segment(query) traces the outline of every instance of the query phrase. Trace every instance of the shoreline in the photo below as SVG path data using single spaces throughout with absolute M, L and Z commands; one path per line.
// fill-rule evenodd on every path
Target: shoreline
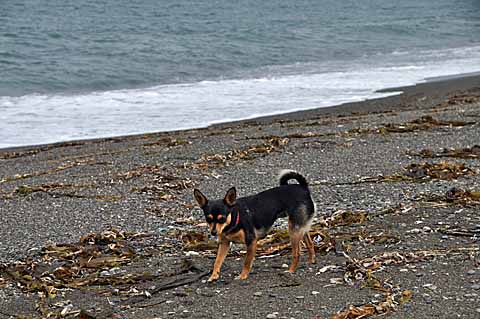
M 83 139 L 79 139 L 48 143 L 0 148 L 0 153 L 5 152 L 15 152 L 29 150 L 37 148 L 56 147 L 61 147 L 75 144 L 98 143 L 105 141 L 120 139 L 134 139 L 141 136 L 158 135 L 172 135 L 194 131 L 229 127 L 237 125 L 256 123 L 265 124 L 289 119 L 296 120 L 322 116 L 344 116 L 354 114 L 395 111 L 401 111 L 406 109 L 408 104 L 418 98 L 419 93 L 422 98 L 428 97 L 430 104 L 435 104 L 449 94 L 453 92 L 466 90 L 480 86 L 480 75 L 477 71 L 472 73 L 462 74 L 446 77 L 426 79 L 426 82 L 420 83 L 414 85 L 389 88 L 375 91 L 379 93 L 402 92 L 396 95 L 340 104 L 332 106 L 290 112 L 272 115 L 261 116 L 252 118 L 216 123 L 203 127 L 166 131 L 158 131 L 106 137 L 102 137 Z

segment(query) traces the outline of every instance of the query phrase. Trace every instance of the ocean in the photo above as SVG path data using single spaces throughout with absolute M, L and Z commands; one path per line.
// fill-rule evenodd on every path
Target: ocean
M 270 0 L 264 1 L 242 0 L 237 1 L 219 0 L 176 1 L 156 0 L 48 0 L 6 0 L 0 3 L 0 148 L 71 140 L 203 127 L 215 123 L 328 106 L 374 98 L 398 93 L 375 93 L 380 89 L 409 85 L 421 82 L 428 78 L 480 71 L 480 0 L 410 0 L 396 1 L 374 0 Z

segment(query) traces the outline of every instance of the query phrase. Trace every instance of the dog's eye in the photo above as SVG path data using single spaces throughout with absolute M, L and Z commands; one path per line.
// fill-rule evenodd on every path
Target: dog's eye
M 223 215 L 219 215 L 218 217 L 217 215 L 217 219 L 219 223 L 223 223 L 227 220 L 226 219 Z
M 213 221 L 213 216 L 212 215 L 208 215 L 206 218 L 207 223 L 212 223 Z

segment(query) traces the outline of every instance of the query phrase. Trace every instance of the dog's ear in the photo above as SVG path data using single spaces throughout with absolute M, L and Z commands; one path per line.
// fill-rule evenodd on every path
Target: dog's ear
M 229 206 L 233 206 L 236 204 L 237 196 L 236 188 L 235 187 L 231 187 L 227 192 L 224 199 L 225 204 L 226 204 Z
M 205 195 L 202 194 L 198 189 L 194 189 L 194 195 L 195 199 L 201 208 L 203 208 L 208 202 L 208 200 Z

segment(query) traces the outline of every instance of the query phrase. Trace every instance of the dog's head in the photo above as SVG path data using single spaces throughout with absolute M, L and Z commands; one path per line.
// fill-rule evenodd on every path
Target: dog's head
M 232 223 L 232 218 L 231 214 L 237 203 L 237 193 L 235 187 L 231 187 L 227 192 L 224 198 L 220 200 L 215 200 L 209 201 L 205 195 L 204 195 L 197 189 L 194 190 L 194 195 L 195 199 L 203 211 L 211 233 L 213 235 L 221 234 L 226 227 Z

